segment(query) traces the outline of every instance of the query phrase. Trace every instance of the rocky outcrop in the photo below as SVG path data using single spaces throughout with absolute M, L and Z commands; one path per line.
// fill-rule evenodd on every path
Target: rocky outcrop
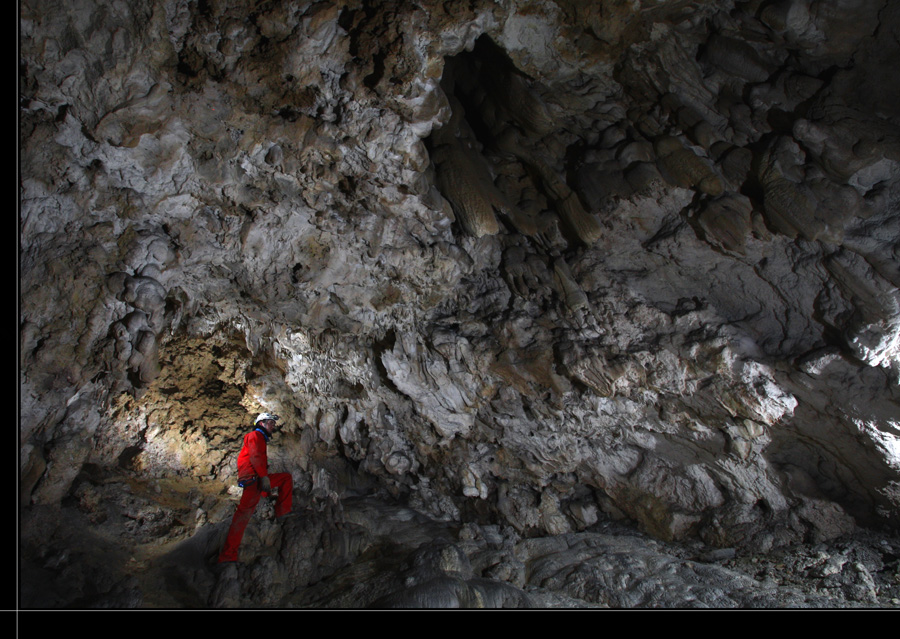
M 64 573 L 79 596 L 27 594 L 26 605 L 346 606 L 707 605 L 832 605 L 806 595 L 746 594 L 755 587 L 721 568 L 700 571 L 660 556 L 644 536 L 755 554 L 900 524 L 900 115 L 890 64 L 897 56 L 900 9 L 889 2 L 580 3 L 563 0 L 234 3 L 223 0 L 109 3 L 27 0 L 20 9 L 20 497 L 28 581 Z M 262 409 L 285 416 L 271 464 L 291 473 L 313 512 L 281 531 L 261 524 L 253 564 L 217 578 L 209 569 L 210 545 L 230 515 L 236 454 L 249 415 Z M 377 513 L 353 522 L 344 507 L 364 495 L 402 504 L 433 524 L 471 532 L 442 541 L 437 533 L 397 542 L 391 591 L 345 594 L 348 570 L 385 570 L 364 553 L 379 543 Z M 67 558 L 85 545 L 66 523 L 109 537 L 110 556 L 163 561 L 151 545 L 181 543 L 183 597 L 150 604 L 126 558 L 92 574 Z M 676 602 L 648 593 L 670 591 L 675 583 L 650 585 L 633 597 L 606 576 L 619 569 L 646 583 L 663 563 L 688 595 Z M 523 564 L 559 555 L 583 565 L 566 581 Z M 853 558 L 854 574 L 831 579 L 853 590 L 876 570 Z M 310 599 L 300 586 L 333 575 L 332 598 Z M 613 519 L 641 532 L 613 540 L 597 530 Z M 876 583 L 853 601 L 884 604 Z
M 47 544 L 43 553 L 24 564 L 22 596 L 35 607 L 139 608 L 402 608 L 816 608 L 897 606 L 900 588 L 896 578 L 899 540 L 864 534 L 809 546 L 791 546 L 762 555 L 747 555 L 731 547 L 712 549 L 701 542 L 673 544 L 656 540 L 623 525 L 606 522 L 583 532 L 566 532 L 551 536 L 524 538 L 509 526 L 437 522 L 415 511 L 369 497 L 344 499 L 340 513 L 314 500 L 302 499 L 292 516 L 280 522 L 272 521 L 273 505 L 265 499 L 249 527 L 241 550 L 242 562 L 213 566 L 228 522 L 212 523 L 198 515 L 189 536 L 177 530 L 194 508 L 199 515 L 212 496 L 181 492 L 188 485 L 164 484 L 165 506 L 136 508 L 142 498 L 110 481 L 93 502 L 82 489 L 79 508 L 65 510 L 67 527 L 55 532 L 55 541 L 65 541 L 65 550 Z M 51 512 L 41 507 L 28 519 L 29 534 L 55 526 Z M 127 535 L 136 544 L 127 552 L 98 529 Z M 110 515 L 102 526 L 86 524 L 105 511 Z M 164 532 L 159 525 L 166 520 L 177 523 Z

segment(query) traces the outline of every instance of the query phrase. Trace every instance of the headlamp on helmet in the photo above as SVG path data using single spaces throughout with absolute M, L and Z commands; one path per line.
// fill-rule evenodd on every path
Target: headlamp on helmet
M 261 422 L 269 420 L 277 421 L 279 420 L 279 416 L 275 414 L 265 413 L 260 413 L 256 418 L 253 425 L 257 425 Z

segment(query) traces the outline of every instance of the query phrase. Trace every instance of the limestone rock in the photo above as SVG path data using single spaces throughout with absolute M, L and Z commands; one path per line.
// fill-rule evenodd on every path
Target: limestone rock
M 657 3 L 548 1 L 128 2 L 25 0 L 19 14 L 19 421 L 23 583 L 26 607 L 687 606 L 898 605 L 890 550 L 818 550 L 796 544 L 831 544 L 900 525 L 897 406 L 900 369 L 900 97 L 893 79 L 900 9 L 885 0 Z M 210 565 L 239 492 L 233 481 L 242 434 L 262 410 L 285 416 L 270 453 L 271 466 L 294 475 L 300 518 L 276 526 L 263 503 L 246 540 L 248 563 L 215 574 Z M 790 578 L 769 557 L 783 552 Z

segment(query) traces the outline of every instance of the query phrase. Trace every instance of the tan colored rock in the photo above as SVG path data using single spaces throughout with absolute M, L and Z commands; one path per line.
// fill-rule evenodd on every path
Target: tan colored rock
M 721 195 L 724 189 L 721 179 L 717 176 L 709 163 L 702 159 L 689 149 L 685 148 L 677 138 L 670 136 L 660 138 L 655 142 L 654 147 L 659 158 L 658 161 L 660 168 L 672 183 L 685 188 L 696 188 L 702 192 L 715 197 Z
M 746 197 L 740 196 L 726 196 L 719 199 L 708 202 L 697 216 L 697 220 L 709 240 L 727 250 L 744 254 L 746 241 L 751 231 L 751 219 L 752 205 Z

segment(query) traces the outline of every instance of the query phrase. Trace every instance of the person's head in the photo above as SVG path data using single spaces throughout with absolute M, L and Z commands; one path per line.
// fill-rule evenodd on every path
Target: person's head
M 271 413 L 260 413 L 256 418 L 254 424 L 255 426 L 264 428 L 267 432 L 272 433 L 277 428 L 279 416 Z

